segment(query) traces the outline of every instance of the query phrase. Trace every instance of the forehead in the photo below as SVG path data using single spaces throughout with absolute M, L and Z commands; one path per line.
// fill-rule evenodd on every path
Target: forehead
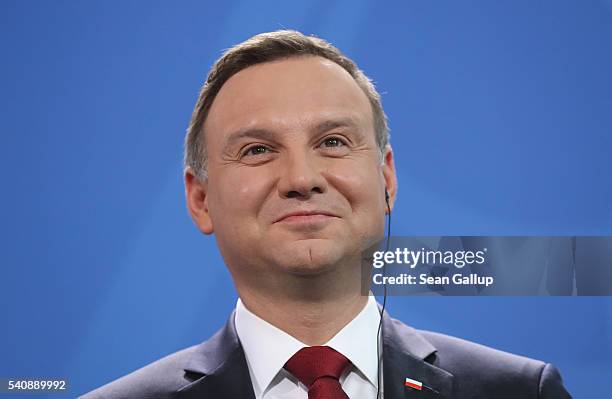
M 283 129 L 298 129 L 323 122 L 327 119 L 350 118 L 373 132 L 372 111 L 368 98 L 349 73 L 335 63 L 321 57 L 307 56 L 286 59 L 255 65 L 245 69 L 232 76 L 223 86 L 212 104 L 204 127 L 207 143 L 221 140 L 233 131 L 249 127 L 275 127 Z

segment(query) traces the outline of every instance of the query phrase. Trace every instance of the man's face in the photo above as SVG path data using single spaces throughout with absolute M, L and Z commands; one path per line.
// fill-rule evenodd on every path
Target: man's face
M 254 65 L 232 76 L 223 86 L 213 103 L 204 126 L 208 163 L 208 180 L 200 184 L 189 172 L 186 176 L 188 204 L 193 218 L 203 232 L 209 234 L 214 232 L 222 254 L 232 273 L 281 273 L 304 274 L 320 273 L 355 259 L 364 248 L 383 236 L 385 208 L 384 191 L 387 186 L 393 198 L 396 186 L 392 154 L 389 150 L 382 165 L 376 143 L 370 104 L 366 96 L 349 74 L 337 64 L 319 57 L 301 57 Z

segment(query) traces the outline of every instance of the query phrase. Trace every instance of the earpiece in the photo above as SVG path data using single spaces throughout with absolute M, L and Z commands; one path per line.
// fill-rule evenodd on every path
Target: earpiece
M 379 343 L 381 338 L 382 325 L 382 321 L 387 299 L 387 288 L 386 284 L 383 284 L 383 301 L 382 306 L 379 310 L 380 312 L 380 316 L 377 335 L 377 357 L 378 361 L 377 366 L 377 384 L 378 386 L 376 399 L 381 399 L 381 380 L 382 358 L 379 351 L 380 347 Z M 390 198 L 389 192 L 385 186 L 385 199 L 387 207 L 386 213 L 388 218 L 387 227 L 386 252 L 390 251 L 389 250 L 389 246 L 391 233 L 391 210 L 389 202 Z M 384 277 L 385 274 L 385 268 L 383 264 L 382 273 Z

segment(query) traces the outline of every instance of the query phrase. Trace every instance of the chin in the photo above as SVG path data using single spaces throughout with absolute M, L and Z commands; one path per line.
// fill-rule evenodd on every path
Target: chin
M 278 258 L 275 263 L 289 273 L 299 275 L 318 275 L 333 270 L 345 257 L 342 250 L 338 247 L 337 243 L 311 243 L 303 241 L 296 244 L 298 245 L 293 245 L 281 254 L 278 254 Z

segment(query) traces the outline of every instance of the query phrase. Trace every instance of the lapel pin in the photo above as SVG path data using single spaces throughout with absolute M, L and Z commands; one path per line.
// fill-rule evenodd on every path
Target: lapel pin
M 405 381 L 405 386 L 407 386 L 417 390 L 422 390 L 423 385 L 422 382 L 420 382 L 410 378 L 406 378 Z

